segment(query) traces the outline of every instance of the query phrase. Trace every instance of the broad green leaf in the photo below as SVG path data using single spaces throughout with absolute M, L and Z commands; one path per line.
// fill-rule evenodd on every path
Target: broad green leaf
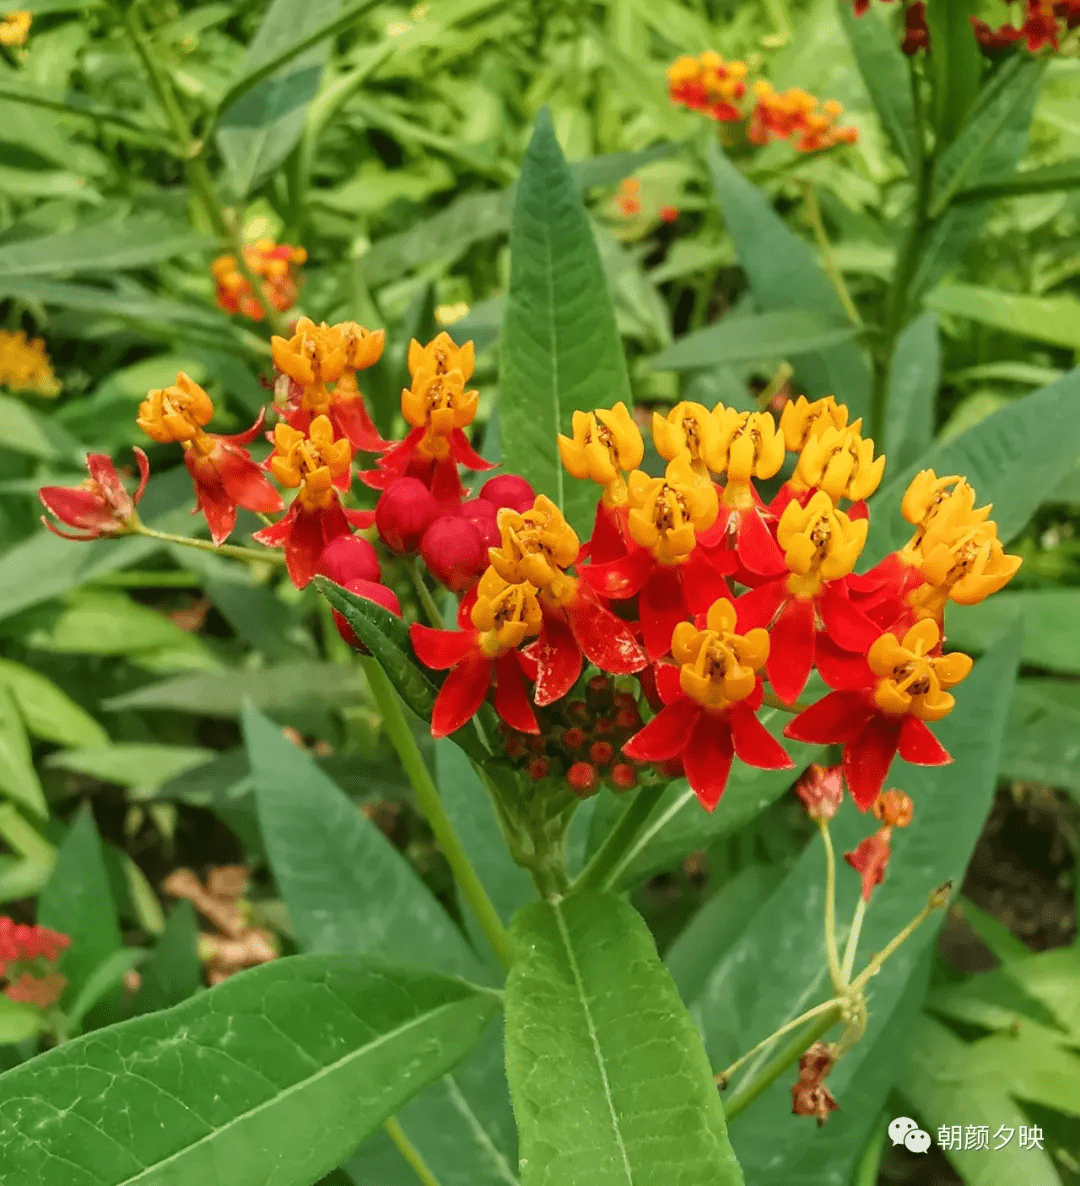
M 527 478 L 536 490 L 554 499 L 582 539 L 589 533 L 597 494 L 591 483 L 577 482 L 565 473 L 558 454 L 557 435 L 572 435 L 572 411 L 610 406 L 619 400 L 631 404 L 629 380 L 600 258 L 582 201 L 554 135 L 549 113 L 540 111 L 517 188 L 510 239 L 511 271 L 502 342 L 499 409 L 506 468 Z
M 108 744 L 108 736 L 96 720 L 87 713 L 50 680 L 32 669 L 11 660 L 0 659 L 0 682 L 10 693 L 29 732 L 35 736 L 62 745 L 76 747 L 100 747 Z
M 0 794 L 13 800 L 41 819 L 47 819 L 49 813 L 43 790 L 34 767 L 30 743 L 15 701 L 7 688 L 0 684 Z
M 991 502 L 1001 540 L 1009 541 L 1023 528 L 1037 508 L 1074 468 L 1080 449 L 1080 370 L 1074 370 L 1049 386 L 1013 402 L 947 442 L 936 444 L 913 464 L 897 472 L 886 470 L 888 478 L 871 502 L 871 526 L 861 565 L 868 566 L 908 540 L 911 530 L 900 514 L 901 499 L 915 473 L 929 467 L 942 476 L 953 474 L 965 476 L 975 490 L 979 506 Z
M 88 976 L 81 990 L 67 1011 L 64 1028 L 67 1035 L 80 1033 L 85 1015 L 108 994 L 119 987 L 126 973 L 147 958 L 148 952 L 143 948 L 122 947 L 108 955 Z
M 907 168 L 909 175 L 914 175 L 922 156 L 922 131 L 916 118 L 908 62 L 898 46 L 893 31 L 879 17 L 875 9 L 857 18 L 848 0 L 837 0 L 841 24 L 850 43 L 861 75 L 884 130 Z
M 480 966 L 461 933 L 406 861 L 375 826 L 352 804 L 311 759 L 283 736 L 280 729 L 258 713 L 249 710 L 243 720 L 261 828 L 271 864 L 301 947 L 311 952 L 374 952 L 403 963 L 436 967 L 476 977 Z
M 913 824 L 893 836 L 893 850 L 886 881 L 875 889 L 860 941 L 856 970 L 910 921 L 933 889 L 949 878 L 958 885 L 992 802 L 1002 730 L 1010 699 L 1017 658 L 1017 639 L 1005 639 L 980 661 L 957 693 L 957 708 L 933 728 L 955 761 L 943 767 L 916 767 L 895 761 L 888 784 L 904 788 L 916 804 Z M 703 991 L 688 1004 L 703 1033 L 712 1064 L 722 1068 L 789 1019 L 830 995 L 823 936 L 824 860 L 820 839 L 815 838 L 739 939 L 714 966 Z M 791 1115 L 790 1080 L 776 1082 L 732 1121 L 732 1139 L 749 1180 L 757 1186 L 788 1186 L 802 1166 L 814 1159 L 815 1129 Z M 873 1057 L 878 1040 L 910 990 L 909 982 L 933 943 L 941 914 L 926 923 L 893 955 L 873 981 L 868 1033 L 837 1065 L 828 1078 L 830 1088 L 844 1109 L 847 1089 Z M 874 830 L 875 822 L 847 801 L 830 827 L 838 856 L 837 907 L 841 945 L 860 889 L 859 878 L 839 858 Z M 888 1074 L 876 1078 L 871 1071 L 860 1087 L 859 1110 L 867 1120 L 881 1109 L 890 1085 Z M 733 1091 L 775 1051 L 766 1050 L 736 1073 Z M 852 1167 L 817 1161 L 835 1170 L 837 1181 L 846 1181 Z
M 743 177 L 715 143 L 709 142 L 706 159 L 727 227 L 733 239 L 757 306 L 762 312 L 813 311 L 837 326 L 847 322 L 842 303 L 825 273 L 821 269 L 810 247 L 787 227 L 761 192 Z M 852 419 L 868 414 L 872 376 L 864 351 L 855 342 L 844 342 L 813 351 L 793 359 L 797 377 L 811 399 L 831 394 L 848 406 Z
M 81 272 L 100 272 L 104 274 L 127 268 L 140 268 L 179 256 L 194 256 L 213 247 L 214 241 L 158 219 L 134 217 L 119 223 L 97 223 L 50 235 L 0 244 L 0 275 L 54 277 Z
M 1004 738 L 1000 771 L 1003 777 L 1039 782 L 1067 789 L 1080 798 L 1080 684 L 1072 680 L 1030 679 L 1018 681 Z M 1027 629 L 1038 628 L 1029 615 Z
M 9 450 L 40 460 L 66 462 L 78 462 L 82 455 L 78 442 L 54 419 L 38 412 L 17 399 L 0 396 L 0 448 Z
M 929 71 L 933 84 L 933 121 L 939 144 L 946 144 L 956 136 L 977 96 L 983 69 L 983 59 L 980 48 L 972 32 L 970 17 L 978 11 L 978 0 L 949 0 L 949 3 L 932 3 L 927 6 L 926 19 L 935 53 L 930 56 Z
M 141 969 L 141 983 L 132 1000 L 132 1013 L 137 1014 L 159 1011 L 180 1003 L 198 991 L 202 982 L 202 971 L 197 949 L 199 931 L 195 911 L 190 902 L 181 901 L 174 906 L 168 916 L 163 933 Z
M 936 317 L 924 313 L 911 322 L 898 337 L 891 359 L 888 379 L 887 402 L 882 448 L 893 472 L 904 469 L 921 458 L 929 447 L 933 436 L 935 400 L 940 379 L 941 351 Z
M 56 849 L 23 816 L 12 802 L 0 803 L 0 836 L 15 856 L 0 857 L 0 903 L 27 897 L 38 893 L 47 880 L 56 860 Z
M 341 1162 L 362 1138 L 423 1087 L 455 1064 L 472 1045 L 499 1005 L 496 995 L 430 972 L 395 968 L 371 957 L 327 955 L 285 958 L 236 975 L 214 989 L 173 1008 L 73 1040 L 0 1076 L 0 1162 L 13 1181 L 33 1181 L 39 1186 L 118 1186 L 135 1181 L 151 1186 L 220 1181 L 239 1186 L 312 1182 Z M 124 1141 L 116 1140 L 115 1120 L 124 1115 Z
M 477 303 L 462 317 L 448 326 L 447 330 L 455 342 L 461 345 L 470 340 L 474 342 L 475 349 L 478 353 L 497 342 L 501 334 L 505 311 L 505 297 L 501 294 Z
M 1028 1186 L 1060 1186 L 1060 1180 L 1048 1153 L 1039 1149 L 1020 1149 L 1016 1134 L 1029 1124 L 1028 1118 L 1011 1099 L 1001 1075 L 987 1076 L 984 1065 L 971 1057 L 970 1047 L 942 1025 L 924 1016 L 914 1029 L 906 1057 L 900 1064 L 899 1088 L 929 1132 L 936 1137 L 939 1128 L 955 1124 L 988 1126 L 991 1135 L 990 1150 L 945 1149 L 945 1156 L 966 1182 L 997 1186 L 1020 1182 Z M 1001 1127 L 1014 1130 L 1013 1140 L 999 1148 L 1002 1138 L 992 1139 Z
M 47 761 L 48 765 L 77 772 L 105 781 L 132 788 L 154 788 L 195 768 L 203 765 L 213 757 L 215 751 L 193 747 L 161 745 L 149 743 L 116 743 L 100 747 L 62 752 L 51 755 Z
M 814 352 L 853 338 L 858 331 L 849 324 L 838 324 L 808 310 L 790 310 L 723 319 L 703 329 L 691 332 L 650 359 L 650 368 L 658 371 L 704 368 L 725 364 L 788 359 Z
M 76 1000 L 89 981 L 96 968 L 122 946 L 111 886 L 103 857 L 101 844 L 89 806 L 85 805 L 76 816 L 58 850 L 52 872 L 40 895 L 37 921 L 44 926 L 70 936 L 71 943 L 59 961 L 59 969 L 69 980 L 61 1003 L 67 1006 Z
M 1072 160 L 1056 164 L 1029 169 L 995 181 L 985 181 L 978 185 L 963 189 L 955 193 L 952 200 L 954 205 L 966 202 L 981 201 L 1001 197 L 1010 197 L 1072 189 L 1080 186 L 1080 162 Z
M 984 650 L 1018 619 L 1023 623 L 1022 661 L 1059 672 L 1080 672 L 1080 633 L 1076 628 L 1077 616 L 1080 612 L 1080 589 L 1065 589 L 1003 591 L 974 606 L 948 606 L 947 627 L 950 646 L 975 652 Z
M 1080 998 L 1076 991 L 1080 970 L 1080 948 L 1075 945 L 1058 948 L 1010 961 L 1006 968 L 1007 975 L 1029 995 L 1044 1004 L 1051 1012 L 1057 1021 L 1072 1037 L 1075 1044 L 1080 1044 Z
M 537 902 L 523 908 L 512 927 L 519 954 L 506 987 L 507 1069 L 521 1140 L 520 1162 L 522 1186 L 562 1186 L 573 1181 L 598 1186 L 723 1186 L 744 1181 L 727 1139 L 724 1115 L 701 1042 L 671 980 L 658 959 L 652 937 L 634 909 L 613 895 L 588 892 L 561 900 Z
M 1010 1095 L 1019 1100 L 1051 1108 L 1068 1116 L 1080 1117 L 1080 1058 L 1036 1028 L 1021 1026 L 1017 1031 L 992 1035 L 971 1044 L 969 1049 L 971 1061 L 988 1078 L 992 1077 L 1002 1081 Z
M 44 1018 L 42 1012 L 33 1005 L 11 1001 L 7 996 L 0 994 L 0 1046 L 21 1042 L 34 1036 L 44 1028 Z
M 1068 296 L 1041 297 L 1024 294 L 1007 293 L 973 285 L 947 284 L 937 288 L 926 296 L 924 304 L 935 312 L 973 320 L 1010 333 L 1074 350 L 1080 350 L 1080 301 Z
M 226 166 L 227 181 L 236 198 L 244 198 L 287 157 L 303 133 L 308 106 L 319 88 L 320 80 L 331 46 L 325 38 L 253 87 L 222 113 L 217 125 L 216 139 Z M 340 0 L 272 0 L 246 53 L 245 62 L 258 61 L 335 20 L 340 9 Z

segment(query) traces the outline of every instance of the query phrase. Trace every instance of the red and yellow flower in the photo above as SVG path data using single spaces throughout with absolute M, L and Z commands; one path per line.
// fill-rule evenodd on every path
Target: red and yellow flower
M 253 321 L 261 321 L 265 316 L 264 301 L 282 313 L 295 305 L 298 288 L 296 268 L 306 262 L 307 254 L 303 248 L 276 243 L 271 239 L 265 238 L 243 248 L 244 261 L 254 276 L 261 281 L 261 294 L 256 297 L 248 280 L 240 270 L 235 256 L 226 254 L 214 259 L 210 270 L 216 283 L 216 302 L 220 308 L 231 314 L 241 313 Z
M 134 495 L 129 495 L 123 486 L 114 464 L 108 456 L 101 454 L 90 454 L 85 458 L 89 477 L 75 488 L 48 486 L 39 489 L 39 497 L 44 506 L 61 522 L 77 529 L 81 534 L 64 532 L 42 515 L 42 523 L 54 534 L 70 540 L 83 541 L 130 533 L 138 504 L 145 490 L 149 474 L 149 462 L 143 450 L 135 446 L 133 450 L 139 467 L 140 483 Z
M 667 68 L 670 101 L 708 115 L 717 121 L 732 122 L 742 120 L 742 113 L 736 104 L 746 93 L 747 64 L 739 60 L 726 61 L 715 51 L 707 51 L 695 57 L 687 55 L 679 58 Z

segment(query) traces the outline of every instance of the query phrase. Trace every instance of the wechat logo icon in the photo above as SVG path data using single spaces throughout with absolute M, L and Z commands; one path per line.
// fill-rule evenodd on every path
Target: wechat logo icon
M 897 1117 L 889 1124 L 888 1133 L 894 1145 L 904 1144 L 907 1149 L 916 1153 L 926 1153 L 931 1143 L 931 1137 L 926 1131 L 919 1129 L 917 1123 L 909 1117 Z

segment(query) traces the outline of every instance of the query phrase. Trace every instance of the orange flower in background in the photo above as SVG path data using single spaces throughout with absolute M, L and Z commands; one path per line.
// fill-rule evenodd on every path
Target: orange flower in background
M 735 103 L 746 94 L 745 78 L 748 71 L 747 63 L 739 60 L 727 62 L 716 52 L 708 51 L 696 57 L 682 56 L 666 70 L 671 101 L 710 116 L 717 121 L 736 122 L 743 118 Z
M 0 385 L 15 391 L 25 391 L 48 397 L 54 397 L 60 393 L 61 385 L 55 376 L 42 339 L 31 339 L 21 330 L 12 332 L 0 330 Z
M 262 297 L 274 308 L 282 312 L 292 307 L 297 297 L 298 279 L 293 267 L 304 264 L 308 253 L 302 248 L 276 243 L 271 239 L 260 239 L 255 244 L 244 247 L 244 258 L 252 273 L 262 280 Z M 261 321 L 265 315 L 263 304 L 254 295 L 248 281 L 238 268 L 236 256 L 223 254 L 212 262 L 211 271 L 217 285 L 215 297 L 217 305 L 230 314 L 240 313 L 255 321 Z
M 819 106 L 819 99 L 798 87 L 777 93 L 770 83 L 763 80 L 754 85 L 756 103 L 748 123 L 747 136 L 751 143 L 762 145 L 771 139 L 792 140 L 798 152 L 813 152 L 842 143 L 854 144 L 859 136 L 855 128 L 836 126 L 844 108 L 834 100 L 828 100 Z
M 0 26 L 0 45 L 11 47 L 20 47 L 26 42 L 32 21 L 32 13 L 25 11 L 11 11 L 4 14 Z
M 616 202 L 621 214 L 625 216 L 632 216 L 640 213 L 641 207 L 640 199 L 641 185 L 640 180 L 633 178 L 626 178 L 620 184 L 616 198 Z

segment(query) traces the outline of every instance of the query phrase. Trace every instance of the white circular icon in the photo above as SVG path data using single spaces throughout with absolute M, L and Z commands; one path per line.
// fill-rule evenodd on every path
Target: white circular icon
M 894 1145 L 904 1144 L 908 1134 L 918 1130 L 918 1125 L 914 1120 L 908 1117 L 901 1116 L 894 1119 L 888 1126 L 888 1133 Z
M 916 1129 L 908 1132 L 904 1139 L 904 1143 L 907 1149 L 913 1152 L 920 1153 L 926 1153 L 931 1143 L 931 1137 L 925 1130 Z

